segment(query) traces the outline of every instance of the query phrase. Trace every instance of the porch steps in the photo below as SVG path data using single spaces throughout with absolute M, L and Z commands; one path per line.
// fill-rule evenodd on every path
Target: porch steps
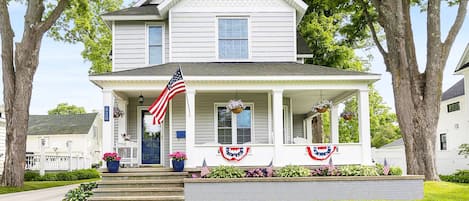
M 101 170 L 102 174 L 102 181 L 98 182 L 98 188 L 93 191 L 93 196 L 87 200 L 96 201 L 100 201 L 115 200 L 120 201 L 137 200 L 149 200 L 180 201 L 184 201 L 184 185 L 183 180 L 189 176 L 188 172 L 173 172 L 172 168 L 156 167 L 143 167 L 141 168 L 123 168 L 119 169 L 119 173 L 109 173 L 105 170 Z

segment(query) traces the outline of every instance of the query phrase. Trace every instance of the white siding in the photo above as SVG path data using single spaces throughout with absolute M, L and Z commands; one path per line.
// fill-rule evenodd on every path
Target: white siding
M 250 26 L 249 24 L 250 61 L 256 62 L 271 61 L 283 61 L 296 62 L 296 38 L 295 10 L 287 5 L 283 0 L 255 0 L 251 1 L 229 0 L 193 0 L 189 1 L 185 0 L 180 2 L 171 12 L 171 56 L 173 62 L 211 62 L 218 61 L 217 48 L 217 37 L 218 16 L 241 16 L 249 18 Z
M 185 138 L 176 138 L 176 131 L 185 131 L 186 129 L 186 124 L 185 117 L 186 119 L 185 108 L 186 108 L 185 97 L 184 95 L 177 95 L 179 96 L 175 96 L 172 100 L 172 119 L 172 135 L 173 152 L 178 151 L 185 151 L 186 141 L 185 143 Z M 186 135 L 191 135 L 191 133 L 186 133 Z
M 300 115 L 293 115 L 293 135 L 294 139 L 296 137 L 306 138 L 304 134 L 304 123 L 303 125 L 304 115 L 302 114 L 298 114 Z
M 195 144 L 213 143 L 216 142 L 214 115 L 214 111 L 215 103 L 226 103 L 231 99 L 235 98 L 236 94 L 196 94 L 195 102 L 196 106 L 196 123 Z M 252 127 L 253 125 L 254 141 L 251 143 L 262 144 L 268 144 L 268 119 L 267 94 L 238 94 L 237 97 L 241 99 L 246 103 L 254 103 L 254 108 L 253 113 L 254 115 Z
M 161 23 L 156 21 L 121 21 L 115 23 L 114 48 L 114 62 L 113 71 L 118 71 L 125 70 L 147 66 L 148 64 L 146 56 L 147 48 L 148 50 L 146 41 L 147 33 L 146 27 L 149 25 Z M 164 40 L 164 61 L 168 63 L 169 53 L 169 27 L 167 23 L 168 22 L 164 22 L 165 31 Z

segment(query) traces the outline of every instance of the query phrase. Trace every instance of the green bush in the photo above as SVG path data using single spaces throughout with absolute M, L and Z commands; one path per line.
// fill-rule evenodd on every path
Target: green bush
M 95 169 L 84 169 L 80 170 L 75 170 L 71 172 L 50 173 L 46 173 L 44 176 L 40 176 L 39 173 L 31 171 L 26 171 L 25 174 L 25 181 L 70 181 L 87 179 L 98 178 L 100 177 L 100 173 Z
M 340 166 L 339 168 L 339 172 L 340 172 L 342 176 L 377 176 L 379 175 L 379 171 L 377 167 L 373 166 L 368 166 L 354 165 L 350 165 L 348 166 Z
M 38 172 L 26 170 L 24 176 L 24 181 L 38 181 L 40 178 L 41 177 L 39 173 Z
M 390 167 L 389 175 L 390 173 L 390 175 L 401 176 L 403 173 L 402 169 L 399 167 Z
M 463 183 L 469 183 L 469 170 L 458 170 L 457 172 L 451 175 L 440 175 L 440 179 L 444 181 L 450 182 Z
M 86 201 L 88 197 L 90 197 L 92 194 L 93 196 L 92 189 L 97 188 L 97 184 L 94 182 L 86 184 L 80 184 L 80 186 L 67 192 L 63 201 Z
M 231 166 L 223 166 L 223 165 L 212 169 L 207 178 L 240 178 L 244 177 L 245 173 L 243 170 L 237 167 Z
M 301 166 L 293 165 L 288 165 L 276 171 L 276 176 L 281 177 L 306 177 L 310 176 L 311 173 L 309 169 Z

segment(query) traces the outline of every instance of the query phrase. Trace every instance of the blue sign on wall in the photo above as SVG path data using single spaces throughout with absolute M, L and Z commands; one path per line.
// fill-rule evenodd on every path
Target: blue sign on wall
M 176 131 L 176 137 L 179 138 L 185 138 L 186 134 L 186 132 L 184 131 Z
M 109 112 L 110 114 L 110 110 L 109 106 L 104 106 L 104 121 L 107 122 L 109 121 L 110 116 Z

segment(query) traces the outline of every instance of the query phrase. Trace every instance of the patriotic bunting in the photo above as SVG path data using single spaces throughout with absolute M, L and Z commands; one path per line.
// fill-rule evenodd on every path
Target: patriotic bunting
M 314 160 L 324 160 L 328 159 L 336 150 L 338 148 L 334 145 L 322 145 L 318 146 L 307 146 L 306 149 L 309 156 Z
M 241 161 L 248 153 L 250 151 L 250 147 L 238 147 L 220 146 L 219 149 L 220 154 L 221 152 L 222 157 L 229 161 Z

